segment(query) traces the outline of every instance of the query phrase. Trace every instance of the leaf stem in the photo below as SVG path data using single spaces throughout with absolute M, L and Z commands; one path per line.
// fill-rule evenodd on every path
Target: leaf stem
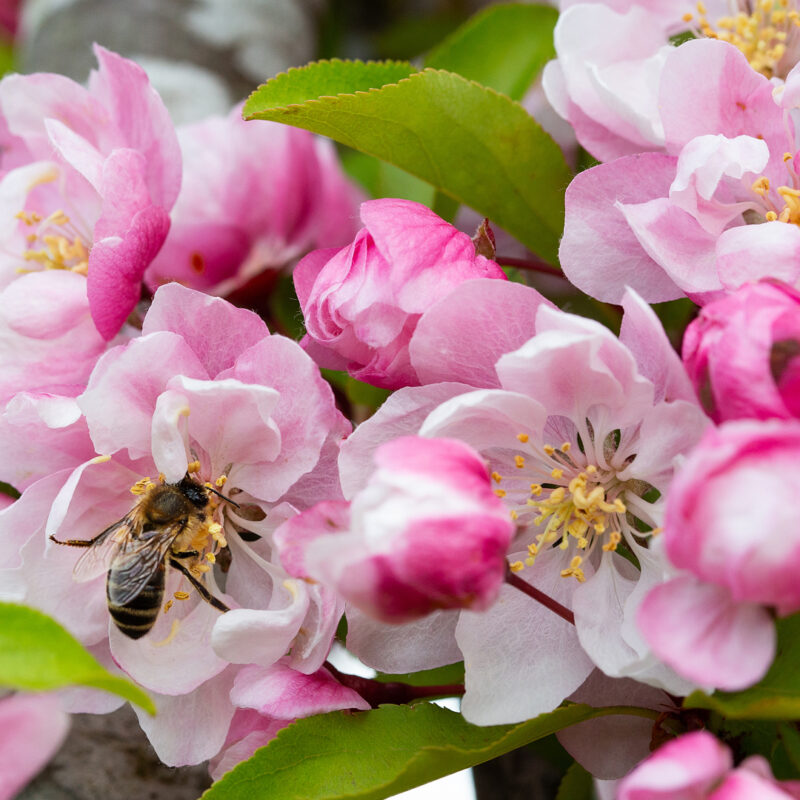
M 417 686 L 405 683 L 395 682 L 382 682 L 372 679 L 350 674 L 342 673 L 326 660 L 324 667 L 343 685 L 354 690 L 359 694 L 374 708 L 386 703 L 397 704 L 405 704 L 415 700 L 438 697 L 459 696 L 464 695 L 465 689 L 464 684 L 454 684 L 427 686 Z
M 571 624 L 575 626 L 575 620 L 573 612 L 533 586 L 518 576 L 508 568 L 506 574 L 506 582 L 515 588 L 527 595 L 547 608 Z

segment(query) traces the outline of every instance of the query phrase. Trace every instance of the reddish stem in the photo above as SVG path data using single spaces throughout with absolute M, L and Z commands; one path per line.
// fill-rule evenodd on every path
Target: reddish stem
M 562 271 L 539 259 L 521 259 L 517 258 L 496 256 L 495 261 L 501 265 L 510 266 L 529 271 L 533 271 L 558 277 L 566 280 Z
M 506 582 L 527 595 L 547 608 L 571 624 L 575 626 L 575 620 L 574 615 L 570 610 L 522 579 L 508 568 L 506 576 Z
M 397 682 L 383 682 L 350 674 L 342 673 L 329 663 L 325 662 L 324 667 L 343 685 L 354 690 L 366 700 L 373 709 L 382 704 L 404 704 L 419 699 L 438 697 L 457 696 L 463 695 L 465 691 L 463 684 L 453 684 L 433 686 L 416 686 L 409 684 Z

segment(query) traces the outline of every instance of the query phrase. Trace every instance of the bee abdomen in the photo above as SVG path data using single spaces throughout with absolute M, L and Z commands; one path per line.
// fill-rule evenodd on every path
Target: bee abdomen
M 160 610 L 165 588 L 165 574 L 163 569 L 158 569 L 144 588 L 130 601 L 122 605 L 115 605 L 109 598 L 108 605 L 109 612 L 115 624 L 122 633 L 133 639 L 141 638 L 153 627 Z M 111 587 L 115 585 L 113 570 L 108 573 L 107 580 L 107 595 L 111 595 Z

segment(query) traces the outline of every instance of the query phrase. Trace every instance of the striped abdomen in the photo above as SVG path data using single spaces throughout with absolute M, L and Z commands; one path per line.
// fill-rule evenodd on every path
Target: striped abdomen
M 116 571 L 112 568 L 107 575 L 107 595 L 109 612 L 115 624 L 122 633 L 133 639 L 138 639 L 145 635 L 153 626 L 159 613 L 165 590 L 165 570 L 163 564 L 155 571 L 147 584 L 133 599 L 123 605 L 115 605 L 110 598 L 116 585 L 115 576 Z

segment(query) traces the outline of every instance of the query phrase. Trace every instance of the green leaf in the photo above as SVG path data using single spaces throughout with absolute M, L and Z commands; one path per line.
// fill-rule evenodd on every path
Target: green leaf
M 393 165 L 355 150 L 346 149 L 341 156 L 342 165 L 348 175 L 359 183 L 373 198 L 390 197 L 411 200 L 432 207 L 435 193 L 431 185 Z
M 492 6 L 478 13 L 446 39 L 427 56 L 425 66 L 454 72 L 504 93 L 515 100 L 520 100 L 546 63 L 556 55 L 553 43 L 553 31 L 559 12 L 553 7 L 511 3 Z
M 800 774 L 800 733 L 795 725 L 783 723 L 778 726 L 778 732 L 782 743 L 786 753 L 796 774 Z
M 377 673 L 375 679 L 380 682 L 399 682 L 417 686 L 464 684 L 464 663 L 462 661 L 440 667 L 412 673 L 393 674 L 387 673 Z
M 591 774 L 587 771 L 579 764 L 575 762 L 569 768 L 561 781 L 556 798 L 556 800 L 592 800 L 594 795 L 593 788 L 593 782 Z
M 109 691 L 137 704 L 151 714 L 155 714 L 156 710 L 150 698 L 138 687 L 126 679 L 109 673 L 75 638 L 51 618 L 32 608 L 0 602 L 0 686 L 23 691 L 45 691 L 78 685 Z
M 573 724 L 598 716 L 617 713 L 631 713 L 655 717 L 654 711 L 626 707 L 596 709 L 580 704 L 569 705 L 518 725 L 480 727 L 468 724 L 460 714 L 426 703 L 411 706 L 384 706 L 369 712 L 336 712 L 299 720 L 281 731 L 274 740 L 220 779 L 202 796 L 206 800 L 333 800 L 338 799 L 379 800 L 503 754 Z
M 800 613 L 776 622 L 778 636 L 777 655 L 767 674 L 758 684 L 740 692 L 717 692 L 709 696 L 697 690 L 684 700 L 684 707 L 712 709 L 731 719 L 800 720 Z
M 278 76 L 255 91 L 245 104 L 244 116 L 249 119 L 268 119 L 311 130 L 393 164 L 426 181 L 460 203 L 464 203 L 501 226 L 542 257 L 556 264 L 559 237 L 563 226 L 563 194 L 571 176 L 559 148 L 523 108 L 505 96 L 452 73 L 427 69 L 370 91 L 364 91 L 381 73 L 401 72 L 399 64 L 389 65 L 335 62 L 319 62 Z

